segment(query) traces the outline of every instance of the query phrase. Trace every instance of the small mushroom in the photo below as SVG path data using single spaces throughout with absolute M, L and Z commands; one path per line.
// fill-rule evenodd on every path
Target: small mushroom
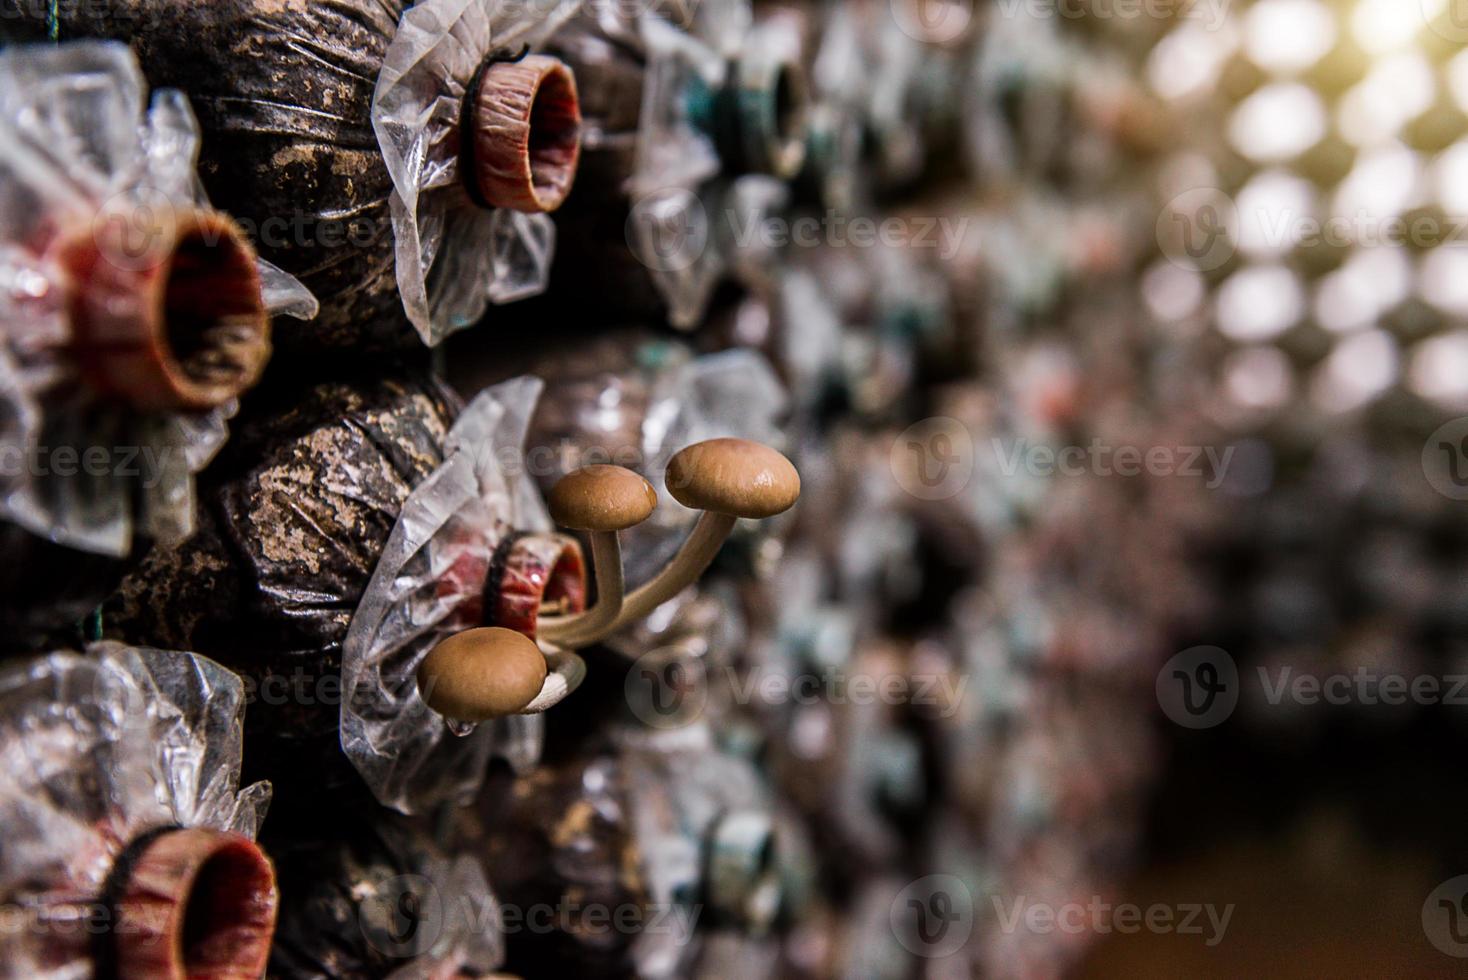
M 441 716 L 463 722 L 480 722 L 520 713 L 540 694 L 547 677 L 547 659 L 533 640 L 514 630 L 491 627 L 463 631 L 438 643 L 419 667 L 417 678 L 419 689 L 426 703 Z
M 546 642 L 567 648 L 575 647 L 583 638 L 599 634 L 616 621 L 623 608 L 625 587 L 618 532 L 640 524 L 648 518 L 656 507 L 657 497 L 655 490 L 643 477 L 623 467 L 608 465 L 593 465 L 567 475 L 551 491 L 548 502 L 552 518 L 562 527 L 589 532 L 597 590 L 596 605 L 585 613 L 566 617 L 542 618 L 537 632 Z
M 698 579 L 717 554 L 739 518 L 760 519 L 776 516 L 792 508 L 800 494 L 800 476 L 788 459 L 770 447 L 742 439 L 720 438 L 688 446 L 673 457 L 665 474 L 668 491 L 681 504 L 704 512 L 679 552 L 661 573 L 626 597 L 621 612 L 607 633 L 644 617 Z

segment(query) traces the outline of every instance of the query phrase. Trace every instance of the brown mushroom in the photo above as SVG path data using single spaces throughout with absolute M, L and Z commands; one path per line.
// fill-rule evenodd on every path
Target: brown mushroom
M 608 465 L 593 465 L 571 473 L 558 482 L 551 492 L 548 501 L 551 516 L 559 526 L 589 532 L 597 590 L 596 604 L 581 615 L 541 619 L 538 634 L 549 643 L 568 648 L 575 646 L 583 637 L 596 635 L 616 621 L 622 609 L 625 588 L 618 532 L 640 524 L 648 518 L 656 507 L 657 497 L 655 490 L 643 477 L 623 467 Z
M 417 675 L 419 690 L 428 706 L 445 717 L 464 722 L 480 722 L 520 713 L 539 695 L 547 677 L 547 661 L 537 645 L 522 633 L 504 628 L 491 627 L 468 630 L 447 638 L 435 646 L 420 666 Z
M 620 614 L 607 633 L 647 615 L 698 579 L 714 558 L 740 518 L 764 519 L 790 510 L 800 495 L 800 476 L 788 459 L 772 448 L 746 440 L 723 437 L 684 448 L 670 461 L 666 476 L 667 491 L 680 503 L 703 512 L 680 551 L 661 573 L 626 597 Z

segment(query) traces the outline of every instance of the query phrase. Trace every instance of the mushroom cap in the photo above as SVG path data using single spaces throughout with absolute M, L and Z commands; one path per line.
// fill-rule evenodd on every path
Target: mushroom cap
M 786 457 L 770 447 L 743 439 L 720 438 L 688 446 L 673 457 L 667 469 L 666 484 L 671 495 L 680 503 L 690 508 L 743 518 L 757 519 L 771 517 L 790 509 L 799 497 L 801 485 L 798 472 Z
M 559 481 L 550 492 L 548 502 L 550 514 L 558 525 L 576 530 L 597 531 L 620 531 L 638 525 L 647 519 L 656 507 L 657 495 L 651 484 L 640 475 L 623 467 L 611 465 L 592 465 L 571 473 Z
M 428 705 L 440 714 L 459 721 L 478 722 L 520 713 L 541 691 L 547 675 L 547 660 L 537 645 L 522 633 L 502 628 L 493 627 L 467 630 L 441 641 L 425 658 L 417 673 L 419 689 Z

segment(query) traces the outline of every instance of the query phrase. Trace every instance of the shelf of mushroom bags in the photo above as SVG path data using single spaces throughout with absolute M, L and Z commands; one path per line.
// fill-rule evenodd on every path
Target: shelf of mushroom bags
M 79 624 L 151 546 L 167 547 L 192 533 L 193 480 L 225 442 L 241 396 L 259 382 L 271 353 L 272 317 L 311 320 L 318 303 L 295 279 L 261 259 L 240 227 L 196 190 L 194 169 L 201 139 L 190 104 L 176 89 L 149 91 L 134 57 L 121 45 L 81 44 L 58 48 L 10 49 L 0 59 L 0 143 L 0 224 L 4 237 L 0 305 L 8 331 L 0 351 L 0 392 L 8 457 L 0 490 L 0 536 L 10 560 L 0 578 L 3 653 L 10 655 L 83 640 Z

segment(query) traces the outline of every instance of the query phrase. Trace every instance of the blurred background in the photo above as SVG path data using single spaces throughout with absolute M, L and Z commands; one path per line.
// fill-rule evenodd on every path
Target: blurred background
M 1134 77 L 1163 113 L 1153 174 L 1159 250 L 1135 270 L 1154 383 L 1182 400 L 1169 417 L 1203 442 L 1235 451 L 1228 474 L 1205 493 L 1207 513 L 1181 519 L 1190 580 L 1207 597 L 1170 638 L 1174 656 L 1160 668 L 1152 720 L 1161 752 L 1143 822 L 1139 864 L 1121 891 L 1134 901 L 1238 903 L 1225 940 L 1213 948 L 1173 935 L 1105 936 L 1082 961 L 1081 975 L 1447 975 L 1460 973 L 1463 850 L 1457 828 L 1463 789 L 1453 770 L 1465 736 L 1460 681 L 1464 666 L 1463 511 L 1464 308 L 1453 297 L 1462 282 L 1464 118 L 1465 25 L 1461 5 L 1447 2 L 1262 1 L 1188 5 L 1164 24 L 1144 16 L 1117 31 L 1119 5 L 1092 26 L 1135 55 Z

